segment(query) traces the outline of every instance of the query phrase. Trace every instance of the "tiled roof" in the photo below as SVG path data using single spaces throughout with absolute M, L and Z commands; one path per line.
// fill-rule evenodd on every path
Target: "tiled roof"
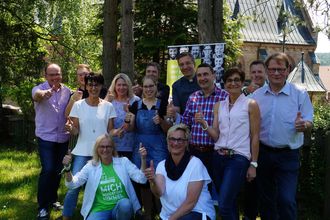
M 267 3 L 259 3 L 263 1 L 251 0 L 227 0 L 233 13 L 238 13 L 241 15 L 253 17 L 254 12 L 255 14 L 256 12 L 257 18 L 254 22 L 252 19 L 246 19 L 245 26 L 241 31 L 244 41 L 249 42 L 277 43 L 281 43 L 283 40 L 283 35 L 281 35 L 281 27 L 286 24 L 286 25 L 290 30 L 286 37 L 285 44 L 309 45 L 316 45 L 316 42 L 315 42 L 307 28 L 303 26 L 299 26 L 291 23 L 289 24 L 279 18 L 280 13 L 284 11 L 294 15 L 298 17 L 303 18 L 301 11 L 294 7 L 293 0 L 285 0 L 281 1 L 275 0 L 264 1 Z M 233 18 L 237 15 L 233 14 Z
M 323 83 L 314 74 L 304 61 L 300 61 L 296 67 L 289 75 L 287 81 L 300 86 L 304 88 L 309 92 L 325 92 L 326 90 L 324 87 Z

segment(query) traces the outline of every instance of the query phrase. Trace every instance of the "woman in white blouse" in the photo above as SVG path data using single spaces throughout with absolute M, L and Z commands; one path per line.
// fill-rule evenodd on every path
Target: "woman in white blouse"
M 214 119 L 212 127 L 208 125 L 201 114 L 195 118 L 215 141 L 215 151 L 213 155 L 213 175 L 214 181 L 219 193 L 219 213 L 222 219 L 230 220 L 232 219 L 239 220 L 239 214 L 236 205 L 236 199 L 241 187 L 245 180 L 245 178 L 249 181 L 253 180 L 256 176 L 256 172 L 259 146 L 260 112 L 256 101 L 245 96 L 241 91 L 245 78 L 245 73 L 238 68 L 231 68 L 226 71 L 223 77 L 225 88 L 229 95 L 225 100 L 219 102 L 214 105 Z

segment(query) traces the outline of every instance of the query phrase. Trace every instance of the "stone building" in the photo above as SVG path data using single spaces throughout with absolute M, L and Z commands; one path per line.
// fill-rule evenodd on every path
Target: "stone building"
M 293 0 L 269 0 L 265 1 L 247 0 L 227 0 L 233 13 L 233 17 L 240 15 L 242 16 L 246 16 L 245 22 L 245 26 L 241 31 L 243 42 L 242 55 L 239 59 L 238 62 L 241 67 L 247 74 L 247 79 L 249 79 L 249 65 L 253 60 L 258 59 L 265 60 L 267 56 L 275 52 L 279 52 L 283 51 L 288 54 L 291 62 L 291 70 L 293 70 L 299 62 L 301 58 L 301 54 L 303 51 L 305 55 L 304 59 L 306 64 L 312 69 L 314 73 L 318 73 L 319 65 L 315 53 L 317 38 L 317 33 L 313 31 L 313 23 L 306 9 L 297 7 L 294 5 Z M 304 25 L 300 25 L 292 20 L 297 18 L 305 23 Z

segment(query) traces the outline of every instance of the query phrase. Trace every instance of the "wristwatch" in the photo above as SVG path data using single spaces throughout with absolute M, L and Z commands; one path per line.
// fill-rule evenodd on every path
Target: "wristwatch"
M 252 167 L 257 168 L 258 167 L 258 163 L 255 161 L 251 161 L 250 164 L 250 166 L 254 166 Z

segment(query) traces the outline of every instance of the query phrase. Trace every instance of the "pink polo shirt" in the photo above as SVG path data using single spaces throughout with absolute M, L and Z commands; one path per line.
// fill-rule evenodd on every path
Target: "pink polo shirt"
M 233 149 L 236 153 L 246 157 L 249 161 L 251 156 L 250 147 L 250 134 L 249 107 L 249 103 L 251 99 L 246 97 L 244 94 L 241 94 L 236 101 L 232 107 L 231 111 L 229 111 L 229 97 L 222 101 L 220 103 L 218 111 L 218 117 L 220 134 L 218 139 L 215 144 L 215 150 L 223 148 Z
M 46 141 L 56 142 L 59 143 L 63 143 L 69 140 L 69 132 L 66 131 L 65 128 L 66 119 L 64 113 L 67 105 L 70 98 L 70 89 L 62 84 L 59 90 L 53 92 L 52 96 L 48 99 L 44 99 L 39 102 L 34 102 L 35 114 L 35 122 L 36 128 L 35 132 L 36 136 Z M 47 90 L 51 88 L 47 81 L 36 86 L 32 90 L 32 97 L 34 96 L 37 90 Z

